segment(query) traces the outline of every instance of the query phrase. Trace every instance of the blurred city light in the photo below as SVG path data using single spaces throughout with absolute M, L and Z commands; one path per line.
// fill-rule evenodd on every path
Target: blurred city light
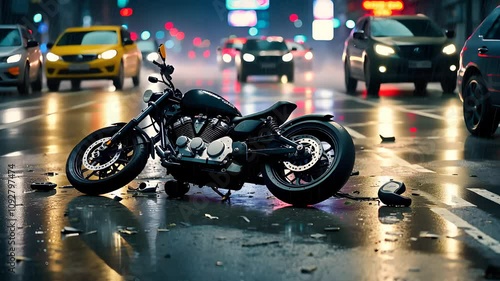
M 340 20 L 338 18 L 334 18 L 333 20 L 333 24 L 334 28 L 339 28 L 341 24 Z
M 136 41 L 138 38 L 138 34 L 135 32 L 130 32 L 130 34 L 131 38 L 130 38 L 131 40 Z
M 151 33 L 148 31 L 143 31 L 141 34 L 141 39 L 143 40 L 147 40 L 151 37 Z
M 123 8 L 121 9 L 120 10 L 120 15 L 123 17 L 128 17 L 132 15 L 133 13 L 133 9 L 131 8 Z
M 257 28 L 253 27 L 251 27 L 248 32 L 249 35 L 252 36 L 256 36 L 259 32 L 259 30 Z
M 167 31 L 168 29 L 168 31 L 172 29 L 174 26 L 175 25 L 171 22 L 166 22 L 164 26 Z
M 229 10 L 265 10 L 269 8 L 269 0 L 226 0 L 226 8 Z
M 312 29 L 313 31 L 312 36 L 314 40 L 332 40 L 334 37 L 334 30 L 333 21 L 331 20 L 314 20 L 313 23 Z
M 228 14 L 228 22 L 230 26 L 241 27 L 251 27 L 256 25 L 257 23 L 257 16 L 256 11 L 252 10 L 245 11 L 243 10 L 238 10 L 234 11 L 229 11 Z
M 314 40 L 332 40 L 334 36 L 334 25 L 333 21 L 334 17 L 334 5 L 332 0 L 314 0 L 313 5 L 313 13 L 314 19 L 312 25 L 312 36 Z
M 404 6 L 402 1 L 398 0 L 396 1 L 392 0 L 386 1 L 388 0 L 364 0 L 362 4 L 363 9 L 370 11 L 372 11 L 374 15 L 379 16 L 385 16 L 392 15 L 393 11 L 399 11 L 403 10 Z
M 185 37 L 185 33 L 183 32 L 178 32 L 176 35 L 176 39 L 180 41 L 182 41 Z
M 294 36 L 294 41 L 299 43 L 303 43 L 307 41 L 307 37 L 304 35 L 298 35 Z
M 197 47 L 201 45 L 202 41 L 203 40 L 199 37 L 195 37 L 193 40 L 193 45 Z
M 299 18 L 297 14 L 292 14 L 289 16 L 289 20 L 292 22 L 294 22 L 298 20 Z
M 172 40 L 170 39 L 165 42 L 165 46 L 167 49 L 171 49 L 175 46 L 175 42 Z
M 313 3 L 313 14 L 315 19 L 332 19 L 334 16 L 334 6 L 332 1 L 330 0 L 315 0 Z
M 162 38 L 163 40 L 165 36 L 165 32 L 163 31 L 157 31 L 155 34 L 156 39 L 161 40 Z
M 355 21 L 351 20 L 347 20 L 345 24 L 347 28 L 351 29 L 355 27 Z
M 42 15 L 39 13 L 35 14 L 33 17 L 33 21 L 36 23 L 38 23 L 42 21 Z
M 127 6 L 129 1 L 130 0 L 117 0 L 117 5 L 119 8 L 123 8 Z
M 298 20 L 294 21 L 294 25 L 297 29 L 298 28 L 302 27 L 303 23 L 299 18 Z

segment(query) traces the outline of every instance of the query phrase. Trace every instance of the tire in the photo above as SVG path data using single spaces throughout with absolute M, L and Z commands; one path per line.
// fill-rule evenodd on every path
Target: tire
M 368 96 L 374 96 L 378 97 L 379 96 L 380 84 L 371 72 L 371 68 L 369 60 L 367 60 L 365 64 L 364 70 L 365 82 L 366 87 Z
M 31 88 L 33 92 L 39 92 L 42 90 L 43 72 L 43 67 L 41 63 L 39 65 L 39 69 L 37 75 L 37 79 L 31 84 Z
M 81 88 L 81 80 L 76 79 L 72 79 L 74 80 L 71 80 L 71 90 L 74 91 L 79 91 Z
M 138 65 L 138 69 L 136 75 L 132 77 L 132 79 L 134 87 L 136 87 L 140 85 L 141 68 L 142 66 L 141 67 L 141 63 L 139 60 Z
M 494 135 L 498 127 L 500 120 L 500 112 L 491 105 L 491 94 L 488 90 L 486 83 L 482 77 L 478 75 L 472 75 L 467 81 L 463 89 L 463 111 L 464 119 L 467 129 L 472 135 L 480 137 L 490 137 Z
M 428 83 L 427 81 L 416 81 L 414 82 L 415 90 L 415 94 L 418 95 L 425 95 Z
M 286 73 L 287 78 L 287 82 L 289 83 L 293 83 L 294 81 L 294 72 L 292 68 L 292 71 L 287 74 Z
M 124 81 L 124 68 L 123 63 L 120 63 L 118 76 L 113 79 L 113 85 L 115 86 L 116 90 L 121 90 L 123 89 Z
M 456 75 L 454 78 L 450 78 L 442 80 L 440 83 L 441 83 L 441 87 L 444 93 L 452 93 L 455 91 L 456 87 L 457 80 Z
M 47 86 L 49 90 L 50 91 L 55 92 L 59 90 L 60 82 L 60 80 L 54 79 L 47 79 Z
M 97 195 L 107 193 L 117 189 L 125 185 L 134 179 L 144 169 L 149 157 L 147 144 L 139 133 L 134 131 L 134 133 L 120 143 L 120 150 L 116 149 L 107 155 L 103 155 L 99 165 L 105 167 L 97 167 L 93 168 L 84 163 L 84 160 L 88 162 L 92 159 L 90 152 L 95 152 L 97 147 L 116 133 L 121 128 L 118 126 L 113 126 L 100 129 L 92 133 L 86 137 L 75 146 L 69 155 L 66 165 L 66 173 L 69 181 L 78 191 L 91 195 Z
M 355 159 L 355 151 L 353 141 L 348 132 L 339 123 L 331 122 L 309 121 L 291 126 L 284 131 L 283 135 L 302 144 L 310 151 L 315 152 L 308 155 L 312 159 L 297 159 L 282 160 L 264 164 L 262 170 L 264 181 L 270 192 L 279 199 L 287 203 L 297 206 L 303 206 L 315 204 L 323 201 L 332 196 L 342 188 L 351 175 Z M 296 182 L 297 178 L 301 182 Z
M 351 76 L 350 69 L 348 62 L 349 57 L 346 57 L 346 60 L 344 64 L 344 80 L 347 93 L 350 94 L 355 93 L 357 86 L 358 81 L 357 80 L 352 78 Z
M 183 196 L 189 191 L 190 187 L 191 186 L 187 183 L 179 183 L 179 182 L 175 180 L 172 180 L 165 182 L 164 189 L 169 198 L 179 198 Z
M 21 82 L 17 87 L 17 89 L 20 95 L 28 95 L 30 92 L 30 88 L 29 71 L 29 67 L 27 64 L 24 68 L 23 76 L 23 80 Z
M 242 73 L 238 73 L 237 76 L 237 80 L 240 82 L 247 82 L 247 75 L 245 73 L 241 72 Z

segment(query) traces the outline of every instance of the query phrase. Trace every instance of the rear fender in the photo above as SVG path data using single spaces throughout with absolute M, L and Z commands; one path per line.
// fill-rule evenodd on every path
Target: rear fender
M 140 134 L 143 140 L 148 148 L 150 154 L 153 160 L 155 157 L 154 148 L 154 144 L 152 140 L 149 136 L 143 129 L 138 126 L 137 125 L 134 129 Z M 122 122 L 118 122 L 117 123 L 113 123 L 111 124 L 119 127 L 122 127 L 126 125 L 128 123 Z
M 286 122 L 280 126 L 280 129 L 284 130 L 284 129 L 302 122 L 314 120 L 319 121 L 328 122 L 333 120 L 333 115 L 327 114 L 308 114 L 310 115 L 306 115 L 295 118 Z

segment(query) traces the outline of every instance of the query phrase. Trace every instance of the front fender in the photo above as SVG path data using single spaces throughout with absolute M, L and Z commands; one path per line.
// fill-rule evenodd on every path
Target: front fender
M 306 121 L 314 120 L 328 122 L 333 120 L 333 115 L 329 114 L 308 114 L 310 115 L 305 115 L 295 118 L 284 123 L 280 126 L 280 129 L 286 129 L 286 128 L 299 123 Z
M 137 125 L 134 129 L 140 134 L 149 149 L 149 152 L 153 160 L 155 158 L 154 147 L 154 143 L 150 137 L 143 129 L 138 126 Z M 116 122 L 118 123 L 113 123 L 111 124 L 117 126 L 122 127 L 124 126 L 128 123 L 122 122 Z

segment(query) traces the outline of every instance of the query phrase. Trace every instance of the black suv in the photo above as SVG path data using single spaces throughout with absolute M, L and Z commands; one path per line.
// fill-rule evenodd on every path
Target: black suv
M 365 81 L 368 94 L 378 96 L 381 83 L 413 82 L 415 86 L 415 93 L 420 94 L 425 93 L 428 82 L 440 82 L 444 92 L 453 92 L 456 87 L 456 76 L 459 60 L 457 50 L 451 39 L 456 35 L 453 31 L 442 31 L 429 17 L 422 15 L 399 15 L 382 17 L 374 16 L 367 16 L 360 18 L 344 45 L 343 58 L 346 90 L 350 93 L 355 92 L 358 80 Z

